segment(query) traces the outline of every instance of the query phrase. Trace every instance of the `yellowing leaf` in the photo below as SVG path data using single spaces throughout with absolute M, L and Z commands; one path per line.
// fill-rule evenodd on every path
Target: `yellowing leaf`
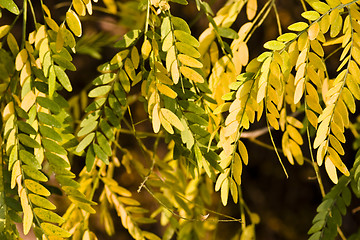
M 149 56 L 152 49 L 152 47 L 150 41 L 147 39 L 146 39 L 143 44 L 141 49 L 141 53 L 143 58 L 144 59 L 146 60 Z
M 160 123 L 161 125 L 159 114 L 159 105 L 160 104 L 156 103 L 153 108 L 152 115 L 152 123 L 153 129 L 155 133 L 158 133 L 160 129 Z
M 202 68 L 203 66 L 203 64 L 199 61 L 194 58 L 188 56 L 183 54 L 179 54 L 178 57 L 179 61 L 183 64 L 190 67 L 197 68 Z
M 173 99 L 175 99 L 177 97 L 177 93 L 169 87 L 163 84 L 159 83 L 157 84 L 156 85 L 158 90 L 163 94 Z
M 341 160 L 340 156 L 338 154 L 333 148 L 329 147 L 328 148 L 329 158 L 336 168 L 340 170 L 345 176 L 349 176 L 350 174 L 346 166 Z M 326 165 L 326 162 L 325 163 Z
M 15 69 L 18 71 L 20 71 L 23 67 L 25 64 L 28 58 L 28 53 L 26 49 L 22 49 L 18 54 L 16 57 L 15 62 Z
M 204 82 L 204 78 L 196 71 L 190 68 L 185 66 L 181 66 L 180 68 L 180 72 L 187 78 L 197 83 L 202 83 Z
M 10 25 L 4 25 L 0 26 L 0 39 L 7 35 L 10 29 Z
M 69 28 L 74 34 L 75 36 L 80 37 L 82 34 L 82 28 L 80 20 L 78 16 L 74 11 L 70 10 L 66 13 L 66 22 Z
M 179 130 L 182 131 L 184 130 L 184 127 L 179 118 L 171 111 L 167 109 L 163 108 L 161 108 L 160 111 L 161 114 L 168 122 Z
M 25 179 L 24 182 L 27 189 L 36 194 L 44 196 L 50 196 L 51 193 L 42 185 L 37 182 L 30 179 Z
M 51 236 L 55 236 L 63 238 L 68 238 L 72 235 L 70 233 L 63 229 L 55 225 L 48 223 L 43 222 L 42 224 L 41 222 L 41 227 L 47 235 Z

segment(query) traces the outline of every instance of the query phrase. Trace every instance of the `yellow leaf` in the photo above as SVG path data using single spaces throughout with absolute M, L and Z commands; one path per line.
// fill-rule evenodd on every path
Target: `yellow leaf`
M 247 14 L 248 20 L 252 20 L 255 17 L 257 9 L 257 0 L 249 0 L 247 4 L 246 12 Z
M 2 114 L 3 118 L 4 123 L 12 114 L 13 116 L 14 110 L 14 104 L 13 102 L 9 102 L 5 107 Z
M 183 54 L 179 54 L 178 57 L 179 61 L 183 64 L 190 67 L 197 68 L 202 68 L 203 66 L 203 64 L 199 61 L 194 58 L 188 56 Z
M 36 95 L 31 91 L 27 93 L 23 99 L 21 103 L 21 108 L 27 112 L 35 103 L 36 99 Z
M 82 34 L 82 28 L 80 20 L 78 16 L 74 11 L 70 10 L 66 13 L 66 22 L 69 28 L 74 34 L 75 36 L 80 37 Z
M 290 125 L 288 125 L 287 128 L 287 132 L 288 132 L 290 137 L 298 144 L 301 145 L 303 144 L 303 140 L 301 135 L 296 129 L 296 128 Z
M 241 183 L 242 166 L 241 160 L 239 154 L 235 152 L 232 166 L 232 171 L 233 177 L 238 185 L 242 184 Z
M 229 185 L 229 178 L 226 178 L 223 182 L 221 188 L 221 198 L 223 206 L 226 206 L 228 201 Z
M 7 35 L 10 29 L 10 25 L 3 25 L 1 26 L 0 27 L 0 39 Z
M 163 108 L 161 108 L 160 111 L 161 115 L 172 125 L 179 130 L 182 131 L 184 130 L 184 127 L 179 118 L 171 111 L 167 109 Z
M 138 51 L 136 47 L 133 47 L 131 51 L 131 59 L 133 63 L 134 68 L 137 69 L 139 65 L 139 62 L 140 60 Z
M 336 168 L 340 170 L 345 176 L 349 176 L 350 174 L 346 166 L 341 160 L 341 159 L 338 154 L 333 148 L 329 147 L 328 148 L 329 158 Z
M 340 126 L 333 121 L 332 121 L 330 125 L 331 127 L 331 131 L 334 136 L 340 141 L 343 143 L 345 143 L 346 140 L 344 134 L 344 129 L 341 129 Z
M 24 215 L 23 216 L 23 231 L 25 235 L 27 235 L 31 228 L 33 221 L 33 213 L 30 205 L 29 204 L 25 189 L 21 189 L 20 196 L 21 203 Z
M 337 139 L 332 135 L 330 133 L 329 138 L 329 140 L 332 147 L 333 148 L 335 149 L 338 154 L 343 155 L 345 154 L 345 152 L 341 144 L 338 139 Z
M 144 60 L 146 60 L 149 56 L 152 49 L 152 47 L 150 42 L 147 38 L 143 43 L 143 44 L 141 48 L 141 53 Z
M 80 0 L 73 0 L 72 3 L 75 10 L 77 14 L 81 16 L 85 16 L 86 14 L 86 8 L 84 3 Z
M 18 54 L 15 61 L 15 67 L 17 71 L 20 71 L 22 69 L 28 58 L 28 54 L 26 50 L 27 49 L 22 49 Z
M 303 156 L 301 149 L 298 144 L 294 141 L 290 139 L 289 142 L 289 146 L 290 150 L 296 161 L 299 165 L 303 165 L 304 161 Z
M 197 83 L 202 83 L 204 82 L 204 78 L 196 71 L 190 68 L 185 66 L 181 66 L 180 68 L 180 72 L 187 78 Z
M 299 129 L 303 128 L 303 126 L 302 122 L 291 116 L 287 116 L 286 119 L 287 122 L 293 126 Z
M 174 131 L 171 125 L 168 120 L 166 120 L 164 116 L 162 115 L 164 114 L 159 114 L 159 117 L 161 124 L 168 133 L 173 134 L 174 132 Z
M 322 142 L 327 138 L 329 131 L 328 133 L 329 128 L 329 124 L 330 122 L 331 116 L 327 116 L 329 117 L 325 119 L 325 120 L 321 122 L 317 130 L 315 139 L 313 145 L 314 143 L 314 148 L 315 148 L 319 147 Z
M 244 164 L 247 165 L 248 163 L 248 153 L 246 148 L 242 141 L 239 140 L 238 143 L 238 149 L 241 156 L 241 158 Z
M 323 161 L 324 158 L 327 151 L 328 145 L 328 141 L 324 141 L 319 147 L 317 151 L 317 155 L 316 157 L 317 163 L 320 167 L 322 165 Z
M 163 94 L 173 99 L 175 99 L 177 97 L 177 93 L 169 87 L 163 84 L 159 83 L 156 84 L 158 90 Z
M 308 36 L 310 40 L 315 40 L 318 35 L 320 31 L 320 24 L 319 26 L 318 22 L 313 23 L 309 28 L 308 31 Z
M 300 79 L 295 88 L 294 99 L 294 104 L 297 104 L 301 99 L 303 95 L 305 86 L 305 78 L 301 78 L 303 79 Z
M 152 115 L 152 123 L 153 129 L 155 133 L 158 133 L 160 129 L 160 123 L 161 125 L 159 114 L 159 105 L 160 104 L 156 103 L 153 108 Z
M 175 85 L 176 84 L 177 84 L 179 80 L 180 76 L 178 65 L 177 61 L 174 61 L 171 66 L 171 73 L 172 79 Z
M 333 163 L 328 156 L 325 159 L 325 168 L 329 177 L 335 185 L 336 184 L 338 183 L 338 179 L 337 175 L 336 168 Z
M 11 189 L 14 189 L 16 185 L 16 181 L 19 176 L 21 175 L 21 171 L 20 162 L 18 159 L 13 165 L 12 169 L 11 180 Z
M 277 119 L 274 115 L 270 114 L 267 114 L 267 120 L 270 125 L 271 126 L 276 130 L 280 129 L 279 128 L 279 124 Z

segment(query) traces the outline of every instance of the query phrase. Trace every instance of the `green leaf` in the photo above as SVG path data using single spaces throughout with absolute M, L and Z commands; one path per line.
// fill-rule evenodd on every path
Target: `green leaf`
M 194 123 L 197 123 L 201 125 L 206 126 L 208 125 L 208 121 L 203 118 L 198 114 L 196 114 L 191 112 L 188 112 L 184 113 L 184 114 L 187 119 L 188 120 Z
M 0 6 L 6 9 L 12 13 L 16 15 L 19 15 L 20 12 L 17 6 L 14 2 L 13 0 L 0 0 Z
M 40 146 L 38 142 L 37 142 L 29 136 L 25 134 L 18 134 L 18 138 L 22 144 L 28 147 L 33 148 L 39 148 Z
M 26 164 L 33 167 L 37 169 L 41 169 L 41 165 L 38 161 L 33 154 L 25 150 L 20 150 L 19 153 L 19 159 Z
M 237 32 L 230 28 L 227 28 L 219 27 L 218 30 L 219 35 L 222 37 L 223 37 L 231 39 L 237 39 L 239 38 L 239 34 Z
M 88 172 L 90 172 L 95 162 L 95 157 L 96 157 L 93 146 L 91 144 L 90 146 L 87 150 L 86 155 L 86 161 L 85 159 L 86 164 L 86 168 Z
M 93 98 L 105 95 L 111 90 L 111 86 L 109 85 L 103 85 L 105 86 L 100 86 L 96 88 L 91 90 L 88 95 L 89 97 Z
M 187 0 L 169 0 L 169 1 L 177 3 L 183 5 L 187 5 L 188 4 Z
M 93 140 L 95 136 L 95 133 L 93 132 L 91 133 L 81 140 L 81 141 L 77 147 L 75 151 L 79 153 L 83 151 Z
M 106 73 L 104 74 L 99 76 L 93 80 L 93 84 L 96 86 L 98 85 L 102 85 L 107 84 L 115 80 L 116 76 L 116 74 L 114 73 Z
M 51 115 L 43 112 L 38 112 L 38 119 L 40 123 L 48 125 L 53 127 L 60 128 L 61 128 L 61 125 L 59 121 L 55 119 L 56 118 Z
M 42 224 L 41 222 L 41 227 L 48 236 L 55 236 L 64 238 L 68 238 L 72 235 L 70 233 L 63 229 L 53 224 L 43 222 Z
M 62 137 L 52 128 L 44 125 L 40 125 L 39 127 L 40 133 L 43 137 L 46 137 L 53 140 L 60 142 L 62 141 Z
M 64 148 L 54 141 L 47 139 L 42 139 L 42 143 L 45 149 L 48 151 L 62 155 L 67 155 L 67 152 Z
M 120 122 L 119 120 L 113 112 L 109 107 L 105 107 L 105 114 L 107 118 L 112 125 L 117 128 L 120 128 Z
M 27 189 L 36 194 L 44 196 L 50 196 L 51 193 L 42 185 L 35 181 L 30 179 L 25 179 L 24 182 Z
M 19 130 L 30 135 L 36 135 L 37 133 L 33 127 L 29 124 L 25 122 L 21 121 L 19 121 L 17 122 Z
M 111 146 L 109 142 L 105 137 L 104 135 L 99 132 L 96 132 L 97 142 L 107 156 L 111 156 L 112 154 L 112 150 Z
M 33 204 L 37 205 L 37 206 L 51 210 L 55 210 L 56 208 L 56 206 L 47 199 L 38 195 L 34 194 L 28 194 L 29 198 L 32 203 Z
M 77 135 L 79 137 L 84 136 L 96 129 L 97 125 L 98 127 L 98 122 L 92 118 L 91 119 L 90 118 L 88 122 L 87 120 L 85 125 L 84 123 L 84 127 L 80 129 L 80 130 Z
M 179 52 L 194 58 L 200 58 L 201 56 L 197 49 L 192 46 L 186 43 L 180 42 L 176 42 L 175 45 L 177 49 Z
M 132 30 L 125 34 L 123 39 L 115 43 L 114 47 L 121 48 L 121 49 L 130 47 L 131 46 L 136 42 L 141 35 L 142 33 L 142 31 L 138 29 L 134 30 Z
M 109 141 L 113 141 L 115 140 L 115 136 L 113 130 L 106 120 L 102 119 L 100 123 L 100 128 Z
M 180 30 L 176 30 L 175 29 L 174 34 L 177 40 L 188 44 L 196 48 L 200 46 L 200 44 L 197 39 L 190 34 L 186 32 Z
M 65 160 L 61 157 L 55 154 L 49 152 L 45 152 L 45 155 L 48 160 L 50 163 L 50 165 L 54 165 L 60 168 L 61 168 L 65 169 L 70 167 L 70 164 Z M 73 173 L 72 175 L 74 175 Z
M 94 143 L 93 144 L 94 151 L 96 155 L 96 156 L 106 164 L 109 164 L 108 156 L 106 154 L 100 147 L 98 144 Z
M 55 114 L 59 113 L 61 110 L 60 106 L 54 101 L 46 97 L 37 97 L 37 99 L 36 100 L 39 105 L 47 109 L 48 109 Z
M 175 29 L 180 30 L 181 30 L 190 34 L 191 34 L 191 31 L 187 23 L 184 19 L 177 17 L 172 16 L 171 18 L 171 22 L 173 25 Z
M 64 57 L 58 54 L 54 54 L 53 56 L 52 54 L 52 57 L 56 64 L 57 64 L 61 67 L 62 67 L 71 71 L 76 71 L 76 69 L 75 65 L 68 60 Z
M 56 65 L 54 65 L 54 68 L 55 74 L 61 85 L 69 92 L 73 91 L 72 90 L 71 82 L 70 81 L 64 70 L 60 67 Z
M 38 181 L 47 182 L 48 180 L 47 176 L 38 170 L 28 165 L 22 165 L 22 169 L 28 177 L 32 178 L 33 179 Z

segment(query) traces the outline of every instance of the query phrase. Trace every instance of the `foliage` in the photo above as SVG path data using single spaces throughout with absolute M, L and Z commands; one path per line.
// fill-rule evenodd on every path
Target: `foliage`
M 200 14 L 204 14 L 210 25 L 197 38 L 185 18 L 175 16 L 173 8 L 192 6 L 185 0 L 102 1 L 76 0 L 67 3 L 67 9 L 58 20 L 56 10 L 42 1 L 24 0 L 20 8 L 13 0 L 0 0 L 1 14 L 11 14 L 12 23 L 0 25 L 0 74 L 2 141 L 0 181 L 0 237 L 6 239 L 18 239 L 19 234 L 15 223 L 21 222 L 26 236 L 32 228 L 38 239 L 97 239 L 89 221 L 92 215 L 100 219 L 108 236 L 116 232 L 112 210 L 116 212 L 122 225 L 134 239 L 199 239 L 214 234 L 219 222 L 240 222 L 237 236 L 241 239 L 254 239 L 259 216 L 248 208 L 242 194 L 242 174 L 251 159 L 243 138 L 257 138 L 256 134 L 248 131 L 253 124 L 264 119 L 274 149 L 286 175 L 282 154 L 291 165 L 309 163 L 314 169 L 323 197 L 309 231 L 310 239 L 334 239 L 341 232 L 342 218 L 350 205 L 352 192 L 356 198 L 360 197 L 360 153 L 349 171 L 342 159 L 344 155 L 345 129 L 350 128 L 357 138 L 357 124 L 350 121 L 356 110 L 356 100 L 360 100 L 360 23 L 359 0 L 300 1 L 305 9 L 301 15 L 305 20 L 291 24 L 283 34 L 275 0 L 270 0 L 262 4 L 255 0 L 227 0 L 215 14 L 208 2 L 197 0 L 193 2 Z M 99 75 L 86 87 L 78 93 L 71 94 L 74 81 L 70 72 L 78 72 L 74 59 L 79 54 L 87 54 L 101 60 L 102 52 L 108 44 L 117 52 L 98 67 Z M 97 11 L 121 17 L 120 24 L 127 29 L 120 40 L 101 32 L 91 35 L 82 29 Z M 250 61 L 248 44 L 254 33 L 266 20 L 272 9 L 277 17 L 279 36 L 263 45 L 266 50 Z M 125 174 L 138 175 L 143 179 L 137 192 L 144 190 L 158 203 L 156 210 L 146 207 L 134 195 L 134 191 L 119 184 L 115 176 L 120 170 Z M 212 210 L 214 190 L 220 193 L 221 202 L 225 207 L 231 199 L 240 206 L 241 220 Z M 319 172 L 323 162 L 328 176 L 335 185 L 326 195 Z M 63 194 L 68 203 L 65 212 L 60 212 L 50 197 Z M 142 156 L 121 143 L 130 135 L 134 138 Z M 133 113 L 140 103 L 146 114 L 146 119 L 136 122 Z M 157 223 L 165 227 L 163 232 L 151 232 L 143 225 Z M 70 169 L 79 158 L 83 161 L 83 168 L 78 175 Z M 272 133 L 276 130 L 281 132 L 281 149 L 276 146 Z M 143 132 L 136 127 L 143 122 L 149 122 L 153 130 Z M 159 147 L 164 141 L 167 149 L 164 157 L 160 154 Z M 328 61 L 337 57 L 337 70 Z M 23 30 L 19 39 L 15 33 L 18 26 Z M 310 160 L 304 156 L 304 150 L 310 151 Z M 246 20 L 239 18 L 246 12 Z M 343 174 L 339 180 L 337 170 Z

